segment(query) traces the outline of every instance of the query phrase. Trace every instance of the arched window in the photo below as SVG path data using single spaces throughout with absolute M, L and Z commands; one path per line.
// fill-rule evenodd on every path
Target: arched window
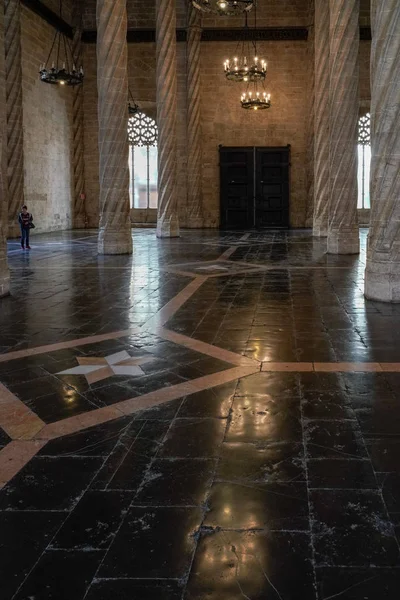
M 130 204 L 131 208 L 140 209 L 157 208 L 158 201 L 157 178 L 157 140 L 158 130 L 155 121 L 139 110 L 129 117 L 128 124 L 129 149 L 130 191 Z
M 370 185 L 369 187 L 370 175 L 371 149 L 370 140 L 370 114 L 368 113 L 360 118 L 358 124 L 358 209 L 370 209 Z

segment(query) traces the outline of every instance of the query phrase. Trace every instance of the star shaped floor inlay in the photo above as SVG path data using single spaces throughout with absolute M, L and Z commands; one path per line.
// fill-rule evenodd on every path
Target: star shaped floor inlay
M 115 375 L 132 376 L 146 375 L 140 366 L 154 360 L 152 356 L 132 358 L 126 351 L 121 351 L 104 357 L 76 357 L 79 366 L 68 369 L 57 373 L 59 375 L 84 375 L 88 383 L 92 384 Z

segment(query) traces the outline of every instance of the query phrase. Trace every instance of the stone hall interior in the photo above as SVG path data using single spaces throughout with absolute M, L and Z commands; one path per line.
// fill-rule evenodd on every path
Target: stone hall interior
M 398 600 L 400 584 L 400 0 L 3 0 L 0 32 L 0 600 Z

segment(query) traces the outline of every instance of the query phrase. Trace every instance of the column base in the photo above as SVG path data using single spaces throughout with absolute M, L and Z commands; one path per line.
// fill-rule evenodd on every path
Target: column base
M 162 220 L 158 219 L 157 224 L 156 234 L 158 238 L 180 237 L 179 223 L 178 218 L 174 218 L 170 220 Z
M 400 265 L 396 262 L 372 262 L 367 260 L 367 266 L 365 272 L 365 286 L 364 291 L 366 299 L 390 303 L 400 303 Z
M 0 268 L 0 298 L 9 295 L 10 291 L 10 278 L 9 271 L 7 266 L 2 267 L 1 265 Z
M 359 254 L 359 230 L 358 226 L 353 227 L 353 228 L 337 230 L 329 230 L 327 237 L 327 253 L 330 254 L 345 254 L 343 255 Z
M 8 224 L 7 238 L 10 239 L 15 238 L 19 238 L 21 235 L 21 231 L 18 223 L 12 222 Z
M 99 228 L 98 239 L 98 254 L 107 255 L 132 254 L 132 236 L 130 224 L 127 225 L 118 230 L 105 228 Z
M 312 233 L 313 237 L 327 237 L 328 235 L 328 229 L 327 225 L 317 223 L 313 225 L 313 229 Z

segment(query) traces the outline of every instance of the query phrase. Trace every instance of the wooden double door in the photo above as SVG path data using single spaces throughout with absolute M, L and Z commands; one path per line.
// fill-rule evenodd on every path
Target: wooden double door
M 226 147 L 220 146 L 220 195 L 221 229 L 280 228 L 289 228 L 289 187 L 290 145 L 283 147 Z

